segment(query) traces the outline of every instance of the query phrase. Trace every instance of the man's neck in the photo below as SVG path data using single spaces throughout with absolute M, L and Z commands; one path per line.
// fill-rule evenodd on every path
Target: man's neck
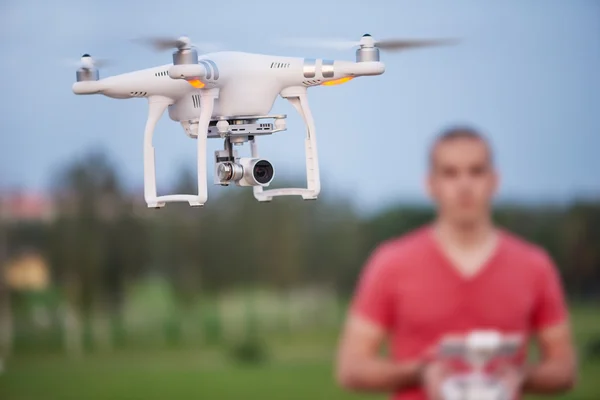
M 491 220 L 487 218 L 482 220 L 464 224 L 456 223 L 440 217 L 434 224 L 435 231 L 438 237 L 442 242 L 455 247 L 462 248 L 466 250 L 470 248 L 476 247 L 489 242 L 496 234 L 496 229 Z

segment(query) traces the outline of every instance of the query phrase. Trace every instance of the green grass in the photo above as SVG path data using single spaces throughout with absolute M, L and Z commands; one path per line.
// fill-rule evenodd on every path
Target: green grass
M 216 357 L 203 358 L 202 354 L 171 352 L 144 356 L 140 355 L 114 356 L 96 356 L 77 362 L 70 362 L 60 358 L 29 358 L 16 361 L 5 375 L 0 378 L 0 398 L 4 400 L 85 400 L 182 399 L 303 399 L 351 399 L 357 397 L 342 392 L 332 383 L 331 364 L 323 360 L 279 361 L 259 366 L 246 367 L 227 363 Z
M 367 398 L 382 399 L 387 396 L 369 396 L 349 394 L 337 388 L 332 377 L 332 352 L 335 342 L 335 335 L 325 333 L 302 337 L 282 338 L 270 341 L 271 360 L 262 366 L 243 366 L 227 361 L 218 350 L 188 350 L 122 351 L 112 354 L 94 354 L 77 361 L 58 356 L 41 355 L 16 357 L 11 361 L 6 372 L 0 376 L 0 400 L 120 400 L 208 399 L 231 400 L 247 399 L 274 400 L 286 399 L 291 400 L 346 400 Z M 553 398 L 575 400 L 600 400 L 600 358 L 585 357 L 584 349 L 589 340 L 600 335 L 600 317 L 598 309 L 578 307 L 573 309 L 573 317 L 576 341 L 582 354 L 580 382 L 576 390 L 568 395 Z
M 276 400 L 280 399 L 299 400 L 311 399 L 335 400 L 382 397 L 353 395 L 339 390 L 333 382 L 331 364 L 325 360 L 281 360 L 258 367 L 247 367 L 226 363 L 215 356 L 178 352 L 144 355 L 94 356 L 78 362 L 68 361 L 59 357 L 27 358 L 17 360 L 6 374 L 0 378 L 0 398 L 4 400 L 134 400 L 193 399 L 249 399 Z M 585 364 L 581 384 L 574 393 L 560 398 L 578 400 L 594 400 L 600 398 L 598 382 L 600 378 L 600 363 Z

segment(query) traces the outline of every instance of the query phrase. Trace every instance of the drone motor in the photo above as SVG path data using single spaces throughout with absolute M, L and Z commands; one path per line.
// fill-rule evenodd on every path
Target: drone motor
M 184 49 L 179 49 L 173 52 L 173 64 L 175 65 L 194 64 L 198 64 L 198 53 L 196 49 L 192 48 L 187 49 L 183 48 Z
M 94 60 L 92 58 L 89 54 L 84 54 L 81 58 L 81 64 L 80 68 L 76 72 L 76 78 L 77 82 L 88 81 L 99 81 L 99 70 L 95 66 Z
M 356 51 L 356 62 L 376 62 L 380 61 L 380 53 L 379 48 L 375 46 L 375 43 L 373 39 L 370 34 L 364 34 L 359 43 L 359 47 Z

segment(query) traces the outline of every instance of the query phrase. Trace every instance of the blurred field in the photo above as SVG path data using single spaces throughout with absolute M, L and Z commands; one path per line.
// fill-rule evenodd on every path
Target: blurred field
M 79 360 L 68 360 L 62 355 L 41 355 L 21 356 L 13 360 L 4 375 L 0 376 L 0 400 L 56 400 L 79 399 L 93 400 L 174 399 L 291 399 L 321 399 L 326 400 L 368 398 L 386 398 L 379 396 L 362 396 L 346 393 L 337 388 L 332 377 L 332 359 L 337 333 L 336 328 L 309 333 L 285 335 L 274 334 L 267 338 L 269 358 L 263 363 L 244 365 L 234 362 L 217 348 L 191 346 L 169 350 L 164 348 L 153 351 L 120 350 L 110 353 L 90 354 Z M 600 354 L 593 358 L 587 349 L 592 339 L 600 337 L 600 315 L 595 307 L 584 306 L 572 307 L 576 340 L 581 356 L 581 379 L 576 391 L 566 396 L 556 398 L 578 400 L 594 400 L 600 398 Z
M 342 399 L 365 398 L 340 391 L 333 378 L 332 361 L 341 320 L 365 259 L 377 244 L 408 232 L 435 218 L 431 206 L 398 204 L 371 215 L 359 214 L 344 197 L 322 197 L 319 202 L 277 201 L 266 207 L 244 191 L 217 198 L 218 206 L 191 213 L 188 207 L 170 207 L 157 214 L 121 185 L 117 168 L 101 154 L 93 154 L 65 167 L 58 177 L 49 212 L 35 218 L 19 218 L 11 206 L 0 213 L 0 304 L 0 358 L 8 357 L 6 368 L 0 376 L 0 400 L 34 400 L 263 399 Z M 581 382 L 577 390 L 564 399 L 600 400 L 600 202 L 579 201 L 565 206 L 504 204 L 496 208 L 494 216 L 499 225 L 545 248 L 557 263 L 568 296 L 586 305 L 573 306 L 576 339 L 582 358 Z M 174 192 L 191 193 L 196 182 L 184 172 Z

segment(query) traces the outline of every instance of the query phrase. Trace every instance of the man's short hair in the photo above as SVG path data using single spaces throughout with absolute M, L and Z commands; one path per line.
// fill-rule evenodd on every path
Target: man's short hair
M 457 126 L 453 126 L 445 129 L 438 134 L 430 147 L 429 154 L 429 166 L 432 167 L 434 162 L 434 154 L 437 147 L 441 144 L 460 139 L 468 139 L 480 141 L 485 145 L 489 154 L 490 163 L 493 164 L 494 160 L 493 152 L 489 141 L 481 131 L 473 127 L 466 125 L 459 125 Z

